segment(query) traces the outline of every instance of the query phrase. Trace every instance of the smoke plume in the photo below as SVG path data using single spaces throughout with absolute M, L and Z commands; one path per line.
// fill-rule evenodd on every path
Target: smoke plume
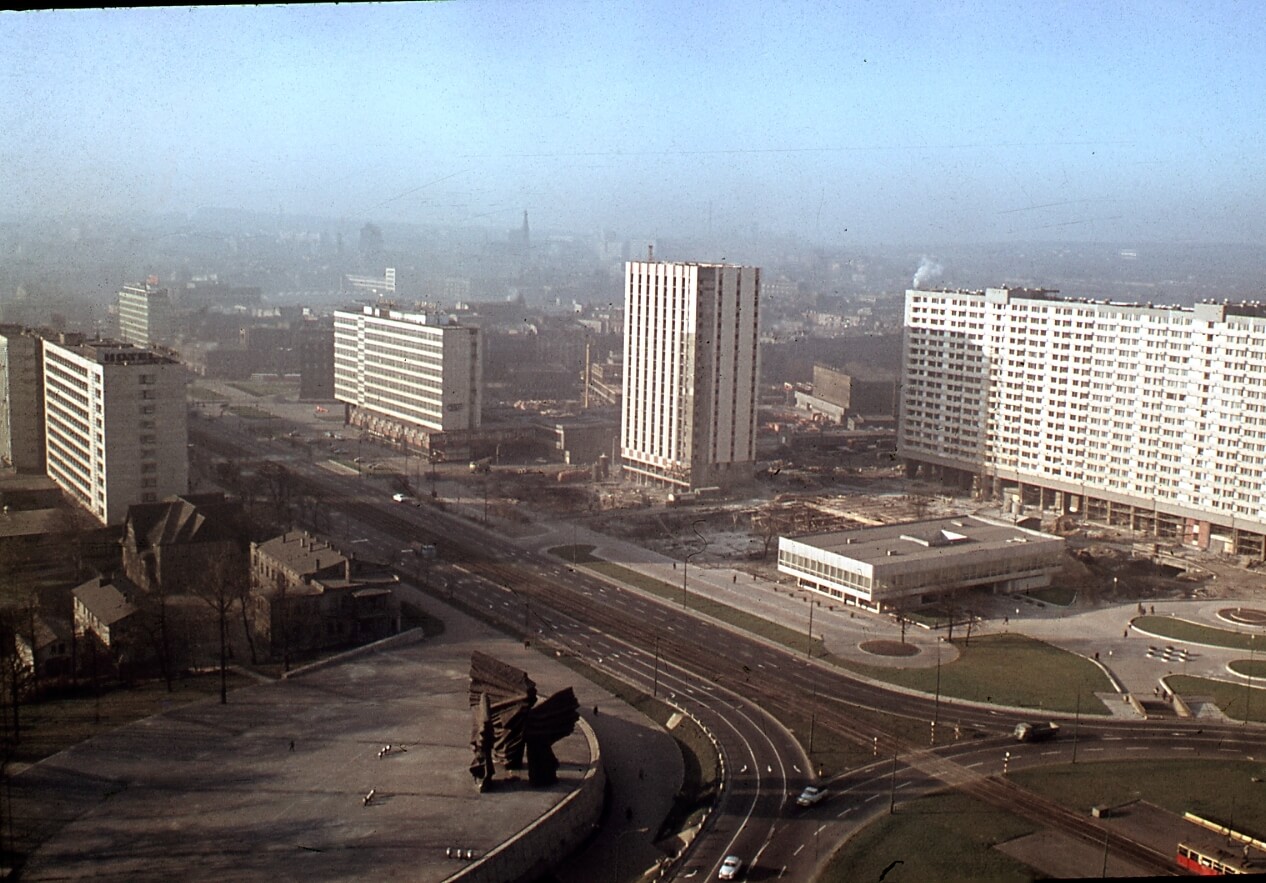
M 940 277 L 944 269 L 942 265 L 936 261 L 926 256 L 923 256 L 919 266 L 915 273 L 913 278 L 912 287 L 916 289 L 922 288 L 925 284 L 932 280 Z

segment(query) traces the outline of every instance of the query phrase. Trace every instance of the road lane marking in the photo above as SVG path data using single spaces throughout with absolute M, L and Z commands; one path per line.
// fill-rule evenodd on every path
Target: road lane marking
M 969 769 L 970 768 L 975 768 L 980 766 L 983 765 L 984 761 L 980 761 L 975 763 L 967 765 Z
M 796 848 L 796 849 L 793 853 L 793 857 L 798 856 L 800 852 L 804 849 L 805 845 L 806 844 L 802 844 Z
M 1149 746 L 1129 746 L 1125 749 L 1128 751 L 1144 751 L 1149 750 Z

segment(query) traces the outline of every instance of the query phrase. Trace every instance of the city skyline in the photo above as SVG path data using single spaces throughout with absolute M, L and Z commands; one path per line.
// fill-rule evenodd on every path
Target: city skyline
M 1263 180 L 1255 149 L 1265 124 L 1254 108 L 1266 90 L 1256 56 L 1264 25 L 1249 5 L 1176 3 L 1115 7 L 989 6 L 983 11 L 910 3 L 879 7 L 733 4 L 700 21 L 665 3 L 634 7 L 576 3 L 523 6 L 499 2 L 9 12 L 0 17 L 0 79 L 7 95 L 0 138 L 0 213 L 150 210 L 188 213 L 209 206 L 399 222 L 516 226 L 526 208 L 536 228 L 613 229 L 634 237 L 768 233 L 841 243 L 1009 241 L 1253 241 L 1266 233 Z

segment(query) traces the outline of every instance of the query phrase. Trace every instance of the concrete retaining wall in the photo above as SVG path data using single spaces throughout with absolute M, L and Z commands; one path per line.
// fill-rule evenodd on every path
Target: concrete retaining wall
M 539 878 L 576 850 L 598 826 L 603 808 L 606 785 L 606 774 L 598 741 L 590 725 L 582 719 L 576 724 L 586 736 L 592 760 L 591 767 L 580 786 L 532 824 L 470 866 L 447 878 L 444 883 L 529 883 Z

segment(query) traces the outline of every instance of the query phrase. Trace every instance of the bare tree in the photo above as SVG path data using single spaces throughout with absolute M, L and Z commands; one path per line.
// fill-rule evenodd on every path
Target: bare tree
M 0 680 L 0 695 L 7 699 L 12 712 L 11 721 L 6 714 L 6 723 L 11 723 L 11 737 L 13 745 L 21 741 L 20 708 L 22 696 L 29 682 L 29 670 L 17 647 L 17 639 L 24 629 L 25 612 L 23 608 L 11 607 L 0 612 Z
M 227 704 L 227 665 L 229 645 L 228 636 L 230 615 L 234 604 L 239 602 L 242 596 L 241 585 L 245 581 L 244 564 L 239 556 L 224 555 L 216 558 L 210 566 L 202 571 L 194 587 L 195 594 L 209 606 L 215 618 L 218 631 L 219 651 L 220 697 L 221 704 Z
M 289 509 L 293 488 L 292 478 L 285 466 L 279 463 L 267 461 L 260 468 L 259 473 L 273 508 L 273 517 L 278 526 L 284 530 L 289 528 Z
M 174 692 L 174 655 L 171 636 L 173 630 L 171 612 L 166 590 L 162 583 L 155 580 L 149 590 L 132 599 L 137 608 L 136 621 L 141 632 L 145 635 L 151 651 L 157 661 L 168 692 Z
M 785 530 L 786 526 L 780 513 L 772 508 L 767 508 L 759 514 L 759 522 L 754 518 L 754 524 L 763 543 L 762 554 L 762 560 L 767 560 L 771 548 Z

